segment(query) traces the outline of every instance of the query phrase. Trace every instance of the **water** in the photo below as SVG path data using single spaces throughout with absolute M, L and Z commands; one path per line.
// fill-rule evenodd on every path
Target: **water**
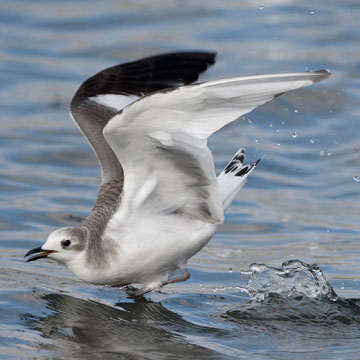
M 178 1 L 25 1 L 3 0 L 0 5 L 0 117 L 0 358 L 75 359 L 99 358 L 152 359 L 199 359 L 356 359 L 360 351 L 359 189 L 360 79 L 360 53 L 359 2 L 354 0 L 317 2 L 307 1 Z M 100 174 L 96 159 L 67 114 L 71 95 L 86 78 L 105 67 L 153 54 L 184 49 L 218 50 L 218 64 L 203 76 L 202 80 L 258 73 L 330 69 L 334 74 L 326 82 L 285 95 L 245 116 L 245 120 L 228 126 L 210 140 L 217 171 L 221 170 L 240 146 L 246 147 L 249 162 L 266 155 L 228 212 L 226 220 L 207 247 L 189 262 L 190 280 L 182 284 L 174 284 L 137 301 L 128 298 L 125 290 L 92 286 L 78 281 L 63 267 L 47 261 L 25 264 L 23 256 L 28 249 L 41 245 L 50 231 L 61 226 L 77 225 L 88 213 L 96 195 Z M 309 264 L 318 264 L 319 270 L 290 271 L 286 284 L 278 281 L 285 269 L 278 266 L 290 259 L 298 259 Z M 321 270 L 335 294 L 333 298 L 310 296 L 317 287 L 314 275 Z M 257 280 L 271 287 L 248 294 L 254 278 L 247 270 L 252 263 L 267 264 Z M 293 293 L 294 284 L 300 284 L 301 293 Z
M 290 260 L 283 263 L 280 268 L 271 267 L 264 264 L 250 264 L 251 276 L 245 288 L 246 292 L 255 300 L 262 301 L 274 294 L 279 294 L 283 297 L 288 298 L 313 298 L 321 300 L 325 300 L 336 301 L 338 298 L 333 289 L 323 274 L 320 268 L 315 264 L 310 265 L 298 260 Z

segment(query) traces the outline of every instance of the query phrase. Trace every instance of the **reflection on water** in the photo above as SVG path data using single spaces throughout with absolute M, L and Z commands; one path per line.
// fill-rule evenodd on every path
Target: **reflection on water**
M 166 359 L 173 355 L 176 348 L 176 359 L 188 359 L 190 354 L 195 359 L 217 359 L 221 357 L 205 347 L 200 346 L 189 343 L 181 334 L 197 333 L 198 335 L 211 333 L 215 336 L 220 336 L 224 333 L 219 330 L 194 325 L 184 320 L 178 315 L 168 310 L 159 303 L 154 303 L 144 300 L 133 303 L 121 302 L 112 307 L 93 301 L 81 300 L 68 295 L 48 294 L 41 297 L 51 314 L 47 316 L 34 316 L 29 313 L 21 314 L 21 318 L 28 327 L 41 332 L 43 336 L 56 341 L 57 349 L 61 356 L 75 358 L 80 357 L 93 356 L 95 349 L 97 357 L 116 358 L 120 354 L 135 358 L 139 356 L 149 359 Z
M 42 294 L 40 298 L 46 308 L 47 315 L 20 314 L 21 323 L 34 331 L 41 333 L 44 338 L 52 341 L 53 350 L 62 357 L 79 358 L 117 358 L 121 354 L 127 358 L 166 359 L 170 358 L 188 359 L 190 353 L 192 358 L 201 359 L 225 359 L 235 352 L 229 350 L 230 345 L 240 351 L 246 343 L 251 351 L 252 345 L 258 342 L 259 333 L 266 342 L 276 342 L 279 349 L 288 350 L 290 345 L 295 353 L 301 350 L 304 345 L 312 351 L 319 347 L 324 348 L 340 341 L 350 355 L 360 350 L 359 344 L 355 345 L 351 342 L 360 337 L 360 299 L 319 300 L 303 296 L 292 298 L 272 293 L 261 302 L 241 300 L 231 304 L 223 304 L 226 311 L 216 315 L 222 321 L 232 325 L 229 329 L 198 325 L 186 320 L 160 303 L 155 303 L 144 299 L 134 302 L 120 302 L 112 306 L 93 301 L 79 299 L 68 295 L 54 294 Z M 45 350 L 49 347 L 49 343 L 33 344 Z M 222 347 L 213 346 L 222 341 Z M 185 301 L 183 307 L 190 310 Z M 199 345 L 194 344 L 195 338 Z

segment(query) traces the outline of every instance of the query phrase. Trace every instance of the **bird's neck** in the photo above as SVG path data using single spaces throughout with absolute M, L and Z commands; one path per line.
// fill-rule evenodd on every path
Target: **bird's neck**
M 87 255 L 88 259 L 95 259 L 99 266 L 104 261 L 105 255 L 105 250 L 102 240 L 102 235 L 108 222 L 118 207 L 121 199 L 121 195 L 123 187 L 123 179 L 118 180 L 114 179 L 104 183 L 100 186 L 95 204 L 90 214 L 85 221 L 84 225 L 88 230 L 88 234 Z

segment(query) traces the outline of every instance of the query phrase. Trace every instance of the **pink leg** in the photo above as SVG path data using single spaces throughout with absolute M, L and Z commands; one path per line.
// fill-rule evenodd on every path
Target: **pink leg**
M 190 277 L 190 273 L 185 269 L 183 269 L 183 275 L 179 277 L 169 280 L 162 285 L 162 286 L 185 281 L 189 279 Z M 141 296 L 150 292 L 153 290 L 145 287 L 143 288 L 138 290 L 131 296 L 137 297 Z
M 145 288 L 140 289 L 135 292 L 132 296 L 136 297 L 143 296 L 145 294 L 150 292 L 151 291 L 153 290 L 148 288 L 145 287 Z
M 163 284 L 166 285 L 171 284 L 179 282 L 183 282 L 189 279 L 190 277 L 190 273 L 185 269 L 183 269 L 183 275 L 179 277 L 169 280 L 165 283 Z
M 115 288 L 119 287 L 119 288 L 131 285 L 129 284 L 121 284 L 119 285 L 111 285 L 111 287 Z

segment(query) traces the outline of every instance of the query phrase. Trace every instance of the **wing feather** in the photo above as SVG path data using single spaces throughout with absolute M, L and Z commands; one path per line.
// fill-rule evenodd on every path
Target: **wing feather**
M 124 195 L 121 207 L 134 211 L 140 206 L 154 212 L 171 213 L 176 212 L 188 217 L 218 224 L 223 221 L 223 207 L 218 195 L 218 186 L 211 153 L 207 146 L 207 138 L 222 127 L 282 93 L 315 83 L 330 76 L 329 71 L 324 70 L 314 72 L 247 76 L 180 87 L 173 90 L 152 93 L 133 103 L 112 118 L 104 129 L 104 136 L 123 166 L 125 174 Z M 133 201 L 138 191 L 146 184 L 149 177 L 157 178 L 152 189 L 141 203 Z
M 102 170 L 102 183 L 122 178 L 123 172 L 121 165 L 104 138 L 102 132 L 109 120 L 120 110 L 139 98 L 152 92 L 190 83 L 196 80 L 201 72 L 205 71 L 210 65 L 214 64 L 216 53 L 210 52 L 178 52 L 153 56 L 127 63 L 114 66 L 103 70 L 86 80 L 80 87 L 72 99 L 70 110 L 73 119 L 91 145 L 99 160 Z

